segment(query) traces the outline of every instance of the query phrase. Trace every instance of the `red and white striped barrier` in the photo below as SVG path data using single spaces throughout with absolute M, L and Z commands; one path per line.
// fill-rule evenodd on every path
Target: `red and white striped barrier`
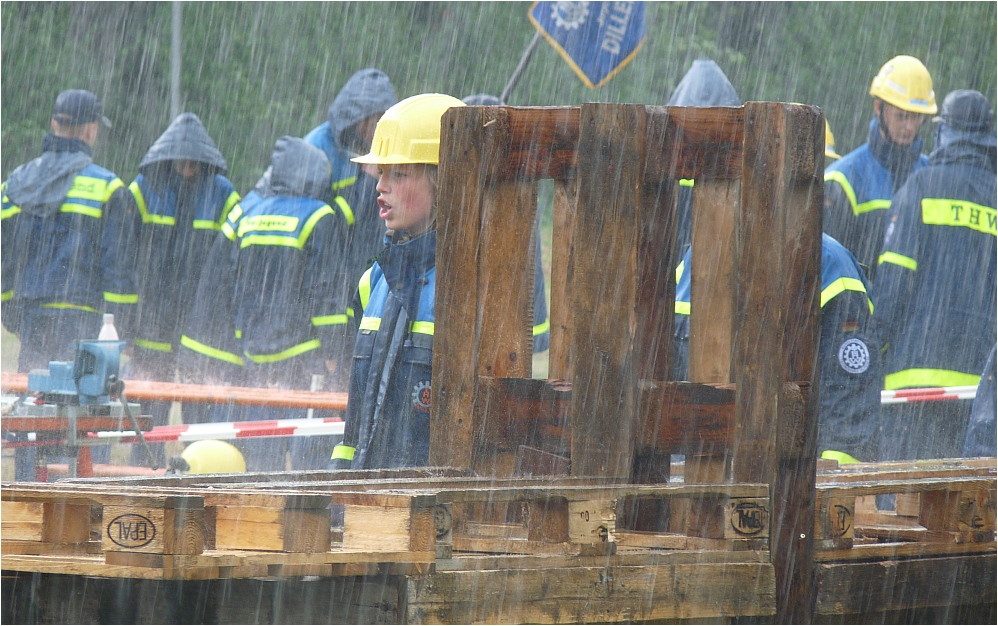
M 155 427 L 151 431 L 143 432 L 146 442 L 158 442 L 236 439 L 258 437 L 295 437 L 329 435 L 342 435 L 344 431 L 344 422 L 339 418 L 325 418 L 303 419 L 268 420 L 226 423 L 210 423 Z M 135 431 L 104 431 L 88 434 L 90 438 L 104 439 L 120 439 L 122 443 L 134 443 L 138 441 Z
M 950 400 L 976 399 L 977 386 L 956 386 L 952 387 L 922 388 L 895 390 L 885 390 L 881 392 L 881 404 L 889 404 Z

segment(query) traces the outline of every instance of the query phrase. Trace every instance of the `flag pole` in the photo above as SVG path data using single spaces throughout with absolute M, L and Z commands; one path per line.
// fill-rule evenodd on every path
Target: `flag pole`
M 536 31 L 533 38 L 525 50 L 517 66 L 505 87 L 500 97 L 503 103 L 507 102 L 509 96 L 519 80 L 537 45 L 541 37 L 540 31 Z

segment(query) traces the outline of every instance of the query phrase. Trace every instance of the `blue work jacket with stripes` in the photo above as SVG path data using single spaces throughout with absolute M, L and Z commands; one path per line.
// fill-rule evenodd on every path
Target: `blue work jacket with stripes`
M 998 221 L 996 206 L 996 178 L 995 139 L 992 133 L 942 133 L 942 146 L 933 151 L 930 166 L 915 172 L 895 197 L 876 280 L 878 318 L 884 330 L 887 347 L 886 390 L 916 387 L 977 385 L 991 346 L 996 343 L 996 236 Z
M 179 182 L 155 184 L 141 173 L 129 187 L 137 208 L 138 227 L 137 264 L 139 268 L 139 301 L 135 343 L 137 348 L 165 353 L 176 350 L 184 320 L 190 309 L 202 270 L 207 264 L 209 250 L 230 212 L 240 199 L 231 182 L 219 173 L 202 179 L 194 188 L 181 190 Z
M 363 311 L 355 346 L 344 438 L 343 443 L 333 450 L 333 465 L 357 468 L 380 468 L 419 466 L 428 464 L 429 444 L 429 420 L 434 319 L 436 230 L 406 241 L 392 241 L 360 281 L 359 298 Z
M 874 308 L 867 279 L 852 254 L 833 238 L 823 233 L 822 241 L 821 322 L 819 360 L 819 450 L 840 452 L 863 461 L 876 460 L 879 448 L 880 384 L 882 373 L 880 344 L 872 320 Z M 687 250 L 685 257 L 677 269 L 674 376 L 678 380 L 686 380 L 688 369 L 691 263 L 691 250 Z
M 872 278 L 883 241 L 888 212 L 894 194 L 907 179 L 910 173 L 928 164 L 928 157 L 920 153 L 924 142 L 918 138 L 905 148 L 889 142 L 880 135 L 878 119 L 871 120 L 867 142 L 828 166 L 825 171 L 824 231 L 850 250 Z
M 80 310 L 95 313 L 110 312 L 115 314 L 117 325 L 124 335 L 138 299 L 133 268 L 127 256 L 127 243 L 131 237 L 126 188 L 114 173 L 92 163 L 90 147 L 81 141 L 48 135 L 45 140 L 43 156 L 15 170 L 2 186 L 2 262 L 2 301 L 4 305 L 4 325 L 17 334 L 21 316 L 27 310 Z M 95 317 L 95 334 L 99 327 L 99 318 Z

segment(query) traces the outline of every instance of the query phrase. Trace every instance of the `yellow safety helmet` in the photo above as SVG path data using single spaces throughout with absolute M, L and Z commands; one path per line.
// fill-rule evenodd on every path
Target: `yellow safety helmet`
M 370 164 L 438 164 L 442 116 L 449 108 L 466 106 L 461 100 L 445 94 L 429 93 L 406 98 L 388 109 L 377 124 L 369 154 L 351 160 L 355 162 Z
M 873 80 L 868 94 L 903 110 L 922 114 L 936 114 L 937 108 L 931 76 L 923 64 L 917 59 L 910 56 L 902 55 L 893 58 L 884 65 Z
M 825 156 L 834 159 L 839 159 L 842 157 L 835 152 L 835 140 L 829 124 L 826 117 L 825 122 L 826 129 L 825 138 Z
M 181 456 L 186 461 L 190 468 L 186 473 L 195 474 L 242 473 L 246 471 L 246 465 L 243 455 L 236 447 L 224 441 L 216 440 L 200 440 L 192 443 L 185 448 Z

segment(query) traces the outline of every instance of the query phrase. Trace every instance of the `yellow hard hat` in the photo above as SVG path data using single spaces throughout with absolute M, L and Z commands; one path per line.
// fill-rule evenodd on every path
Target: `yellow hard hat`
M 246 472 L 246 463 L 240 451 L 234 446 L 224 441 L 216 440 L 200 440 L 192 443 L 185 448 L 181 456 L 191 468 L 186 473 L 195 474 L 240 473 Z
M 388 109 L 378 122 L 372 142 L 371 153 L 351 160 L 355 162 L 371 164 L 439 164 L 439 148 L 442 116 L 449 108 L 467 106 L 460 100 L 448 95 L 432 93 L 414 96 L 404 99 Z
M 931 76 L 923 64 L 917 59 L 910 56 L 902 55 L 893 58 L 884 65 L 872 82 L 869 94 L 905 111 L 923 114 L 936 114 L 937 108 Z
M 826 128 L 825 139 L 825 156 L 834 159 L 839 159 L 842 157 L 835 152 L 835 140 L 829 124 L 826 117 L 825 124 Z

